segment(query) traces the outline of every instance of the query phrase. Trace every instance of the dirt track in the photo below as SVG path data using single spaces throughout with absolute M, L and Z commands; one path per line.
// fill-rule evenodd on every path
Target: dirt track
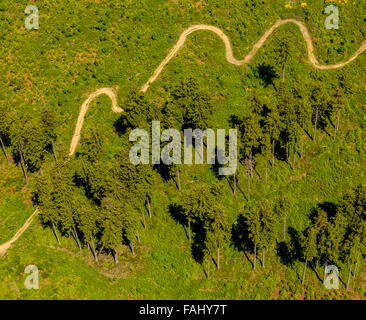
M 38 209 L 36 209 L 32 215 L 27 219 L 25 223 L 16 233 L 10 240 L 5 243 L 0 245 L 0 257 L 4 256 L 9 248 L 10 248 L 11 244 L 17 241 L 18 239 L 23 233 L 31 224 L 33 220 L 33 219 L 38 213 Z
M 263 35 L 254 45 L 252 49 L 242 60 L 238 60 L 234 57 L 232 47 L 230 40 L 220 28 L 208 25 L 196 25 L 188 28 L 181 34 L 177 42 L 146 83 L 142 86 L 141 91 L 146 92 L 151 84 L 157 79 L 165 67 L 184 45 L 188 36 L 193 33 L 200 30 L 204 30 L 213 32 L 223 40 L 225 46 L 226 58 L 229 63 L 239 66 L 250 62 L 257 52 L 264 44 L 268 37 L 279 27 L 287 23 L 292 23 L 298 26 L 306 42 L 309 62 L 315 69 L 325 70 L 341 68 L 355 60 L 362 52 L 366 50 L 366 40 L 349 60 L 332 65 L 320 65 L 314 54 L 314 48 L 311 36 L 306 26 L 301 22 L 294 19 L 287 19 L 285 20 L 279 20 L 270 28 Z M 81 106 L 74 133 L 70 146 L 70 155 L 73 155 L 78 145 L 85 116 L 91 102 L 97 97 L 102 94 L 106 94 L 112 100 L 112 111 L 118 113 L 124 112 L 122 108 L 118 107 L 117 98 L 117 93 L 118 87 L 114 88 L 101 88 L 90 94 Z M 17 232 L 13 238 L 0 246 L 0 257 L 5 255 L 11 244 L 15 242 L 30 225 L 33 219 L 38 213 L 38 209 L 36 209 L 23 226 Z
M 111 99 L 112 103 L 112 111 L 118 113 L 123 112 L 123 109 L 119 108 L 117 102 L 117 96 L 116 92 L 119 88 L 117 86 L 116 89 L 110 88 L 103 88 L 99 89 L 91 94 L 89 96 L 84 102 L 81 106 L 74 133 L 70 146 L 70 155 L 73 155 L 79 142 L 82 128 L 83 126 L 85 115 L 88 109 L 91 102 L 100 95 L 105 94 Z
M 242 65 L 250 62 L 257 52 L 264 44 L 268 37 L 279 27 L 288 23 L 292 23 L 298 26 L 306 42 L 309 62 L 315 69 L 326 70 L 340 68 L 354 61 L 362 52 L 366 50 L 366 41 L 364 41 L 362 45 L 348 61 L 339 63 L 332 65 L 320 65 L 314 54 L 314 48 L 311 36 L 305 24 L 294 19 L 287 19 L 285 20 L 279 20 L 270 28 L 269 28 L 253 47 L 251 51 L 241 60 L 237 60 L 234 56 L 230 39 L 226 36 L 222 30 L 216 27 L 208 25 L 196 25 L 188 28 L 181 34 L 178 41 L 154 72 L 148 81 L 142 87 L 141 91 L 146 92 L 150 85 L 150 84 L 154 82 L 169 62 L 184 45 L 188 36 L 193 33 L 200 30 L 207 30 L 213 32 L 223 40 L 225 47 L 227 62 L 237 65 Z

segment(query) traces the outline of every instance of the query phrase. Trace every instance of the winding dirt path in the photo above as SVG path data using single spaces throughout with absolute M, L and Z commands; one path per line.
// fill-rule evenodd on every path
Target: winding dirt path
M 82 128 L 84 123 L 85 115 L 88 110 L 90 103 L 100 95 L 105 94 L 111 99 L 112 103 L 112 111 L 118 113 L 122 113 L 124 109 L 118 107 L 117 98 L 117 94 L 118 86 L 115 88 L 102 88 L 97 90 L 89 95 L 89 97 L 85 100 L 80 109 L 79 115 L 77 121 L 74 133 L 71 141 L 70 148 L 70 156 L 73 155 L 79 142 Z
M 38 213 L 38 209 L 36 209 L 33 213 L 26 221 L 24 224 L 16 233 L 10 240 L 5 243 L 0 245 L 0 257 L 4 256 L 12 244 L 12 243 L 16 242 L 23 233 L 31 224 L 34 218 Z
M 316 69 L 327 70 L 341 68 L 352 62 L 362 53 L 366 50 L 366 41 L 364 41 L 359 49 L 346 61 L 331 65 L 321 65 L 314 54 L 314 45 L 310 34 L 307 28 L 303 22 L 292 19 L 286 19 L 284 20 L 279 20 L 270 28 L 262 36 L 253 46 L 252 50 L 241 60 L 237 60 L 234 56 L 232 46 L 230 40 L 220 28 L 208 25 L 195 25 L 185 30 L 180 36 L 177 42 L 168 54 L 156 69 L 153 74 L 142 87 L 141 91 L 145 93 L 153 82 L 157 79 L 165 67 L 174 57 L 184 45 L 188 36 L 197 31 L 202 30 L 211 31 L 220 37 L 225 46 L 226 59 L 230 63 L 238 66 L 249 63 L 256 54 L 258 50 L 262 47 L 268 38 L 276 29 L 285 24 L 292 23 L 298 26 L 303 36 L 306 43 L 309 63 Z M 105 94 L 112 100 L 112 111 L 118 113 L 122 113 L 123 109 L 118 106 L 117 99 L 117 93 L 118 87 L 114 88 L 101 88 L 90 94 L 81 106 L 74 133 L 70 146 L 70 157 L 74 154 L 80 140 L 81 132 L 84 122 L 85 116 L 91 102 L 100 95 Z M 15 242 L 30 225 L 33 219 L 38 213 L 38 209 L 36 209 L 23 226 L 17 232 L 13 238 L 0 246 L 0 256 L 5 255 L 11 244 Z
M 221 38 L 225 46 L 226 58 L 229 63 L 239 66 L 250 62 L 257 52 L 264 44 L 269 36 L 278 28 L 283 25 L 288 23 L 292 23 L 298 26 L 306 42 L 309 62 L 315 69 L 325 70 L 341 68 L 355 60 L 362 52 L 366 50 L 366 40 L 349 60 L 332 65 L 321 65 L 315 56 L 313 42 L 310 34 L 307 28 L 303 22 L 292 19 L 286 19 L 284 20 L 277 20 L 275 24 L 265 32 L 263 36 L 255 43 L 252 49 L 242 60 L 238 60 L 234 57 L 231 43 L 229 38 L 224 33 L 222 30 L 216 27 L 208 25 L 196 25 L 188 28 L 181 34 L 178 41 L 154 72 L 148 81 L 142 86 L 141 91 L 146 92 L 151 84 L 154 82 L 169 62 L 184 45 L 188 36 L 193 33 L 200 30 L 207 30 L 213 32 Z

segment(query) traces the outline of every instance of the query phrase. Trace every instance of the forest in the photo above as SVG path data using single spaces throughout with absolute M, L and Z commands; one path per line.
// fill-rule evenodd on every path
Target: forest
M 146 298 L 313 299 L 366 299 L 366 272 L 365 97 L 365 81 L 358 76 L 364 69 L 364 53 L 346 67 L 333 70 L 317 70 L 306 64 L 305 44 L 300 32 L 287 25 L 276 30 L 251 63 L 238 67 L 227 64 L 222 44 L 212 34 L 201 32 L 190 36 L 187 44 L 146 93 L 138 90 L 177 39 L 183 27 L 202 21 L 221 27 L 241 53 L 249 51 L 252 43 L 282 14 L 305 22 L 316 41 L 316 53 L 325 64 L 347 60 L 366 36 L 366 30 L 355 13 L 365 9 L 363 4 L 339 3 L 341 15 L 348 17 L 339 31 L 320 31 L 327 1 L 311 2 L 304 6 L 297 3 L 290 8 L 285 3 L 273 4 L 268 1 L 227 1 L 227 7 L 218 1 L 154 1 L 155 12 L 148 10 L 143 2 L 134 9 L 130 1 L 117 1 L 113 6 L 102 0 L 98 7 L 95 24 L 83 25 L 80 20 L 83 15 L 95 11 L 92 1 L 83 1 L 72 8 L 63 9 L 41 0 L 48 18 L 57 11 L 58 19 L 69 20 L 66 24 L 50 23 L 50 29 L 21 33 L 14 38 L 1 31 L 2 38 L 9 47 L 0 52 L 11 61 L 19 48 L 9 48 L 23 37 L 34 37 L 21 45 L 35 56 L 20 54 L 27 68 L 4 64 L 8 73 L 0 93 L 0 143 L 2 151 L 0 166 L 0 244 L 8 240 L 35 208 L 40 209 L 36 221 L 0 261 L 0 270 L 7 274 L 0 296 L 7 298 Z M 219 176 L 217 164 L 190 165 L 134 164 L 129 160 L 130 134 L 137 127 L 151 133 L 151 121 L 160 121 L 162 129 L 174 128 L 182 132 L 188 128 L 238 129 L 238 168 L 232 176 Z M 118 115 L 110 111 L 110 98 L 102 96 L 92 101 L 75 155 L 69 153 L 69 145 L 79 109 L 88 91 L 118 83 L 118 103 L 124 111 Z M 23 264 L 37 264 L 48 282 L 38 293 L 28 292 L 21 288 Z M 339 290 L 326 290 L 327 266 L 335 265 L 339 271 Z M 11 25 L 14 9 L 0 7 L 1 23 L 9 29 L 21 27 Z M 159 34 L 159 29 L 173 22 L 178 30 Z M 93 296 L 84 288 L 101 288 L 102 294 Z M 35 48 L 40 41 L 45 41 L 49 49 Z M 118 30 L 118 19 L 128 20 Z M 269 8 L 271 13 L 263 17 L 260 12 Z M 154 21 L 157 15 L 164 16 L 161 22 Z M 59 49 L 56 39 L 68 49 Z M 90 46 L 82 47 L 89 36 Z M 168 283 L 161 293 L 162 283 Z M 41 58 L 36 62 L 37 50 Z M 206 140 L 203 152 L 207 154 Z M 132 33 L 134 21 L 137 29 Z

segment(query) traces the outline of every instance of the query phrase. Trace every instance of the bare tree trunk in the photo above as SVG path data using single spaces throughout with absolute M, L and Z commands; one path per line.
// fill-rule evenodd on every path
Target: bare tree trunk
M 112 250 L 111 250 L 115 265 L 119 263 L 117 256 L 117 253 L 114 247 Z
M 54 224 L 52 221 L 51 226 L 53 227 L 51 227 L 55 236 L 57 240 L 58 244 L 61 244 L 60 241 L 57 231 L 57 229 L 56 229 Z
M 87 241 L 86 243 L 88 248 L 91 252 L 94 260 L 96 262 L 98 262 L 96 256 L 94 252 L 91 244 Z
M 144 213 L 142 212 L 143 221 L 143 225 L 146 230 L 146 222 Z
M 234 171 L 233 180 L 233 193 L 235 197 L 237 193 L 236 178 L 236 174 Z
M 148 195 L 146 196 L 147 200 L 147 204 L 149 217 L 151 218 L 151 214 L 150 199 Z
M 285 80 L 285 65 L 283 66 L 282 77 L 282 82 L 286 81 Z
M 92 234 L 90 232 L 90 242 L 91 246 L 95 261 L 98 263 L 98 259 L 96 249 L 95 251 L 95 246 Z
M 254 167 L 253 163 L 252 150 L 250 150 L 250 174 L 252 179 L 253 177 L 253 167 Z
M 354 278 L 356 275 L 357 267 L 357 263 L 356 261 L 354 269 L 353 276 Z
M 301 149 L 300 153 L 300 157 L 302 160 L 303 156 L 303 152 L 304 140 L 304 135 L 302 135 Z
M 177 177 L 178 191 L 181 191 L 180 177 L 179 168 L 176 172 Z
M 250 173 L 248 169 L 248 203 L 250 200 Z
M 326 258 L 324 268 L 323 283 L 325 283 L 326 276 L 327 262 L 327 256 Z
M 3 152 L 6 158 L 8 165 L 10 165 L 10 161 L 5 148 L 2 138 L 0 136 L 0 144 Z
M 140 244 L 140 237 L 138 229 L 137 231 L 137 239 Z
M 318 256 L 316 260 L 316 264 L 315 268 L 318 269 L 319 260 Z
M 337 118 L 336 123 L 334 127 L 334 134 L 333 139 L 336 140 L 336 134 L 338 130 L 339 126 L 340 114 L 340 110 L 338 110 Z
M 240 162 L 238 159 L 237 170 L 237 183 L 241 182 L 240 181 L 240 175 L 239 170 L 240 166 Z
M 208 254 L 207 261 L 207 279 L 209 279 L 209 268 L 210 262 L 209 264 L 210 260 L 210 256 Z
M 220 269 L 220 260 L 219 245 L 219 241 L 217 241 L 217 269 Z
M 255 242 L 254 247 L 254 257 L 253 266 L 253 270 L 257 269 L 256 268 L 256 263 L 257 249 L 257 245 Z
M 135 255 L 135 252 L 133 242 L 130 242 L 130 246 L 132 254 L 133 255 Z
M 274 159 L 275 145 L 275 141 L 273 138 L 272 143 L 272 167 L 274 167 Z
M 25 179 L 25 184 L 28 185 L 28 181 L 27 176 L 25 165 L 24 159 L 23 152 L 21 147 L 19 147 L 19 151 L 20 157 L 21 166 Z
M 81 246 L 78 235 L 74 226 L 72 226 L 71 229 L 74 235 L 74 237 L 77 243 L 79 250 L 81 250 Z
M 348 276 L 346 288 L 348 291 L 349 289 L 350 280 L 352 268 L 352 264 L 350 264 Z
M 315 141 L 316 137 L 316 133 L 318 120 L 319 106 L 316 106 L 315 120 L 314 123 L 314 130 L 313 141 Z
M 335 142 L 336 138 L 336 133 L 337 129 L 336 128 L 336 123 L 334 126 L 333 139 Z
M 57 155 L 55 150 L 54 143 L 53 139 L 51 139 L 52 152 L 53 152 L 54 159 L 57 163 Z
M 267 163 L 267 158 L 265 161 L 265 184 L 267 184 L 267 168 L 268 164 Z
M 307 265 L 308 261 L 308 257 L 307 256 L 305 262 L 304 267 L 302 281 L 302 285 L 304 285 L 306 272 Z
M 188 234 L 189 242 L 191 242 L 191 222 L 189 218 L 188 223 Z

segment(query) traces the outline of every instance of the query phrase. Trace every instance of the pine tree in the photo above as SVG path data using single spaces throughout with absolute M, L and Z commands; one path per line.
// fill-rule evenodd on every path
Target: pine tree
M 287 37 L 282 37 L 277 40 L 279 40 L 278 49 L 277 49 L 279 57 L 278 55 L 277 63 L 282 67 L 282 80 L 284 83 L 285 79 L 285 72 L 286 64 L 288 61 L 290 57 L 290 44 Z
M 269 136 L 272 147 L 272 167 L 274 166 L 275 150 L 275 142 L 279 140 L 280 134 L 282 130 L 282 120 L 278 111 L 277 107 L 273 107 L 269 113 L 264 121 L 264 132 Z
M 118 262 L 116 247 L 122 242 L 122 231 L 123 223 L 122 225 L 123 213 L 123 208 L 121 204 L 112 198 L 107 197 L 102 200 L 101 207 L 102 220 L 101 225 L 101 245 L 104 250 L 110 251 L 113 257 L 115 264 L 119 263 Z
M 93 203 L 84 196 L 76 193 L 74 196 L 74 219 L 77 225 L 77 228 L 81 231 L 83 239 L 92 252 L 93 257 L 96 262 L 98 262 L 98 257 L 94 240 L 96 235 L 98 232 L 98 226 L 100 213 L 99 212 L 99 207 Z
M 98 130 L 94 128 L 90 128 L 92 129 L 85 130 L 82 137 L 81 142 L 81 156 L 91 163 L 93 163 L 100 159 L 103 152 L 104 145 L 101 134 L 100 134 Z
M 311 93 L 310 100 L 312 107 L 313 105 L 314 111 L 313 118 L 314 128 L 313 141 L 315 141 L 319 120 L 324 119 L 324 115 L 326 114 L 326 109 L 328 106 L 328 96 L 327 92 L 322 83 L 318 83 L 312 91 Z
M 23 113 L 12 115 L 13 119 L 10 125 L 10 138 L 14 156 L 20 162 L 26 183 L 28 183 L 27 174 L 27 169 L 32 172 L 40 170 L 44 161 L 44 158 L 47 152 L 47 144 L 44 136 L 38 133 L 41 131 L 40 126 L 31 118 L 24 115 Z
M 228 239 L 230 232 L 230 228 L 227 214 L 225 210 L 222 206 L 215 206 L 208 214 L 209 224 L 207 225 L 208 241 L 211 242 L 211 247 L 216 247 L 217 257 L 216 264 L 218 269 L 220 269 L 220 247 L 224 241 Z
M 257 269 L 256 268 L 257 248 L 260 244 L 261 238 L 261 216 L 258 207 L 252 206 L 249 213 L 246 218 L 247 220 L 248 225 L 249 237 L 251 240 L 253 244 L 253 250 L 254 254 L 253 263 L 253 270 Z
M 40 121 L 41 121 L 40 125 L 43 136 L 44 135 L 45 139 L 51 146 L 52 152 L 54 156 L 55 161 L 57 161 L 57 156 L 55 148 L 55 143 L 57 136 L 57 129 L 60 123 L 57 112 L 53 109 L 49 107 L 43 107 L 41 117 Z
M 191 78 L 181 80 L 179 84 L 172 89 L 170 101 L 174 101 L 174 105 L 167 114 L 172 115 L 177 113 L 171 109 L 179 110 L 182 115 L 183 121 L 183 128 L 189 128 L 205 130 L 209 126 L 210 116 L 212 115 L 214 108 L 209 93 L 201 88 L 197 81 Z M 180 120 L 181 118 L 179 113 L 177 120 Z
M 278 216 L 283 218 L 283 239 L 284 243 L 286 241 L 287 225 L 287 217 L 291 209 L 292 205 L 291 199 L 287 196 L 286 195 L 282 195 L 276 200 L 275 209 L 275 210 Z
M 139 225 L 139 214 L 134 207 L 130 205 L 126 202 L 123 206 L 123 228 L 124 234 L 129 243 L 131 250 L 132 254 L 135 255 L 135 249 L 134 244 L 136 239 L 137 240 L 138 239 Z
M 261 228 L 260 237 L 260 241 L 262 248 L 262 267 L 265 268 L 265 251 L 271 248 L 275 245 L 276 239 L 276 226 L 277 218 L 272 205 L 269 200 L 261 200 L 258 205 L 260 217 Z
M 51 229 L 55 236 L 59 245 L 60 243 L 60 239 L 57 230 L 58 220 L 59 222 L 58 211 L 56 205 L 54 201 L 53 192 L 54 185 L 53 185 L 49 175 L 45 176 L 38 176 L 36 179 L 36 187 L 37 203 L 40 209 L 40 217 L 43 224 L 48 225 Z
M 306 270 L 308 262 L 313 260 L 317 253 L 316 246 L 317 233 L 318 233 L 317 229 L 315 227 L 311 227 L 309 228 L 308 228 L 306 233 L 306 237 L 303 242 L 303 255 L 305 260 L 303 273 L 302 280 L 302 285 L 304 285 L 305 281 Z

